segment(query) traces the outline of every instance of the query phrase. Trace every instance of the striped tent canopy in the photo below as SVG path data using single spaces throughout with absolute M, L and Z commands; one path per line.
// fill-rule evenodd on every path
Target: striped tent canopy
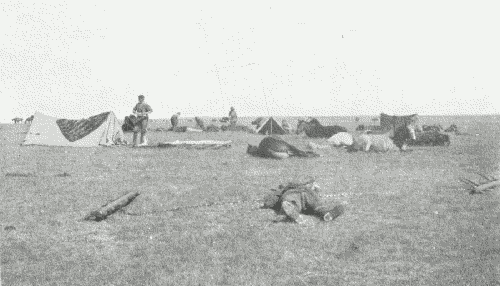
M 66 147 L 90 147 L 103 146 L 120 145 L 124 143 L 124 136 L 120 125 L 115 115 L 111 110 L 100 114 L 81 119 L 70 119 L 58 118 L 46 115 L 36 112 L 31 125 L 22 145 L 68 146 Z

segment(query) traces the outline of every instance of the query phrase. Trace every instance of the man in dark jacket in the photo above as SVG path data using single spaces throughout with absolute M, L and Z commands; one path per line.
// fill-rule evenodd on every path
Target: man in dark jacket
M 237 115 L 234 107 L 231 107 L 229 114 L 229 121 L 231 126 L 235 126 L 237 122 Z

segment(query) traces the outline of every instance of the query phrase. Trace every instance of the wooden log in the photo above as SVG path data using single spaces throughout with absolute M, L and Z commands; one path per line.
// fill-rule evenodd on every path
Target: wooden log
M 473 190 L 476 192 L 482 192 L 492 188 L 500 186 L 500 180 L 494 180 L 496 181 L 492 181 L 485 183 L 483 183 L 473 187 Z
M 140 194 L 137 192 L 130 192 L 111 202 L 102 206 L 102 207 L 89 213 L 83 220 L 87 220 L 100 221 L 106 219 L 107 217 L 115 212 L 120 209 L 126 206 Z

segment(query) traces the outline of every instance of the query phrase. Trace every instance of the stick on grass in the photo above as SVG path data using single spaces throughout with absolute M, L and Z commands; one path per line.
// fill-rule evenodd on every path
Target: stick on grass
M 126 206 L 136 198 L 140 194 L 137 192 L 130 192 L 111 202 L 103 206 L 97 210 L 91 212 L 83 219 L 89 221 L 91 220 L 96 221 L 100 221 L 106 219 L 110 215 L 122 208 Z
M 490 189 L 496 187 L 500 186 L 500 182 L 499 180 L 495 180 L 495 181 L 488 182 L 486 183 L 480 184 L 477 186 L 473 187 L 473 190 L 476 192 L 482 192 Z

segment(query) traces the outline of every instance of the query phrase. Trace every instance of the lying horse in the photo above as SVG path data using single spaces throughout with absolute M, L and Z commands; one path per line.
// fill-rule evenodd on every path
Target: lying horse
M 431 125 L 422 125 L 422 131 L 425 132 L 431 131 L 438 132 L 439 132 L 444 130 L 442 126 L 439 124 L 435 124 Z
M 278 137 L 272 136 L 267 136 L 260 142 L 258 146 L 255 146 L 248 144 L 247 153 L 255 156 L 268 158 L 281 159 L 287 158 L 291 156 L 304 157 L 319 157 L 319 155 L 313 152 L 309 152 L 303 151 L 288 143 Z
M 450 137 L 448 134 L 444 134 L 439 132 L 430 131 L 428 132 L 423 132 L 417 133 L 416 140 L 409 143 L 411 144 L 408 145 L 417 146 L 449 146 L 451 142 L 450 141 Z
M 315 138 L 329 138 L 334 135 L 340 132 L 347 132 L 347 129 L 344 127 L 335 125 L 333 126 L 325 126 L 321 125 L 319 121 L 315 118 L 312 118 L 310 121 L 300 120 L 298 122 L 296 134 L 300 134 L 304 131 L 308 137 Z
M 401 151 L 405 151 L 407 143 L 412 140 L 416 140 L 415 130 L 413 125 L 403 125 L 399 127 L 395 130 L 391 129 L 385 133 L 381 134 L 363 134 L 357 137 L 354 137 L 354 143 L 351 148 L 352 151 L 356 151 L 361 150 L 367 152 L 371 150 L 378 152 L 386 152 L 392 150 L 397 150 L 397 148 Z
M 327 140 L 329 144 L 333 144 L 332 145 L 337 147 L 346 146 L 350 146 L 354 143 L 352 134 L 345 132 L 339 132 L 331 137 Z

